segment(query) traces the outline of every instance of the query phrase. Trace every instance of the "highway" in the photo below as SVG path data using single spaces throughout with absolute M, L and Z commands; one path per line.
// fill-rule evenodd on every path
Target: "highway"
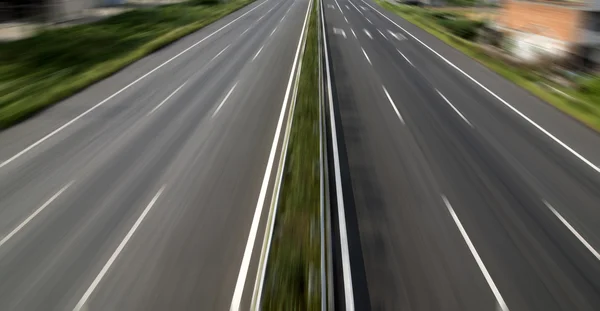
M 333 159 L 336 204 L 332 207 L 337 245 L 335 249 L 335 303 L 338 310 L 410 310 L 513 311 L 600 310 L 600 204 L 600 136 L 596 133 L 492 72 L 424 31 L 380 7 L 373 0 L 323 0 L 326 58 L 326 83 L 331 91 L 329 101 L 332 113 Z
M 33 310 L 248 310 L 255 284 L 266 219 L 288 117 L 301 41 L 309 6 L 309 0 L 259 0 L 215 23 L 166 47 L 26 121 L 0 133 L 0 310 L 28 311 Z

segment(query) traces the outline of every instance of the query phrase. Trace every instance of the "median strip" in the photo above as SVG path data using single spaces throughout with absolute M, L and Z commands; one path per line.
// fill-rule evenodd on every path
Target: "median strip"
M 319 73 L 317 5 L 313 5 L 309 22 L 308 34 L 299 77 L 296 101 L 280 196 L 278 210 L 275 221 L 261 303 L 260 310 L 321 310 L 321 271 L 320 186 Z

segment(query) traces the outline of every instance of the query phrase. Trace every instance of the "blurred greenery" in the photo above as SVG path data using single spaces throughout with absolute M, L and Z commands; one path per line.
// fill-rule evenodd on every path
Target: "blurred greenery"
M 305 51 L 303 56 L 296 103 L 281 192 L 278 212 L 276 216 L 274 232 L 265 281 L 263 310 L 282 311 L 280 310 L 293 311 L 320 310 L 320 182 L 319 97 L 318 30 L 316 9 L 317 1 L 315 1 L 311 14 Z
M 528 68 L 512 65 L 490 54 L 478 44 L 460 37 L 449 31 L 437 21 L 445 19 L 439 18 L 439 11 L 435 13 L 438 17 L 432 16 L 432 12 L 426 9 L 412 6 L 392 4 L 382 0 L 375 0 L 379 5 L 388 10 L 395 13 L 408 21 L 425 30 L 439 39 L 496 72 L 500 75 L 568 114 L 578 119 L 596 130 L 600 132 L 600 78 L 594 77 L 581 82 L 579 89 L 571 89 L 559 86 L 547 80 L 541 75 Z M 463 19 L 464 17 L 453 12 L 447 12 L 440 15 L 452 15 L 452 18 Z M 567 94 L 569 97 L 557 93 L 543 85 L 550 85 L 555 89 Z
M 583 78 L 581 82 L 580 83 L 581 92 L 587 95 L 592 96 L 596 98 L 599 103 L 600 101 L 600 77 L 588 77 L 584 79 Z
M 215 0 L 193 0 L 177 4 L 130 11 L 95 23 L 42 31 L 32 37 L 14 42 L 0 43 L 0 128 L 5 128 L 64 98 L 109 75 L 150 53 L 252 2 L 254 0 L 232 0 L 223 4 Z
M 451 20 L 458 19 L 463 17 L 462 15 L 456 12 L 441 11 L 433 10 L 423 10 L 423 12 L 422 13 L 427 15 L 432 18 L 438 20 Z M 420 11 L 415 11 L 418 12 Z
M 468 40 L 472 40 L 476 39 L 479 29 L 485 24 L 481 21 L 472 20 L 464 18 L 460 18 L 458 19 L 442 19 L 438 21 L 439 25 L 445 28 L 453 34 L 464 39 Z
M 475 0 L 447 0 L 446 3 L 446 5 L 452 6 L 456 6 L 465 7 L 473 6 L 478 2 Z

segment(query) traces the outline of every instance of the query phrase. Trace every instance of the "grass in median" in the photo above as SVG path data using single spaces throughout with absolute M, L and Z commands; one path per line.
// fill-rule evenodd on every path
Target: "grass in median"
M 600 106 L 595 98 L 576 92 L 565 91 L 575 99 L 570 99 L 556 94 L 547 89 L 540 86 L 539 82 L 543 79 L 529 70 L 515 67 L 508 64 L 487 54 L 486 51 L 474 43 L 450 34 L 439 26 L 432 20 L 428 16 L 425 9 L 409 6 L 392 4 L 388 2 L 380 0 L 375 0 L 379 5 L 432 34 L 442 41 L 481 63 L 507 79 L 525 89 L 545 101 L 553 105 L 564 112 L 578 119 L 589 126 L 600 131 Z
M 255 0 L 234 0 L 222 3 L 215 1 L 190 0 L 184 3 L 130 11 L 96 23 L 44 31 L 30 38 L 13 42 L 0 44 L 0 128 L 5 128 L 113 73 L 148 54 L 192 32 L 197 30 L 250 3 Z
M 280 198 L 278 213 L 275 220 L 275 225 L 263 293 L 263 309 L 276 311 L 285 310 L 320 310 L 320 213 L 319 111 L 318 34 L 316 3 L 312 10 L 309 22 L 308 35 L 303 59 L 296 104 Z

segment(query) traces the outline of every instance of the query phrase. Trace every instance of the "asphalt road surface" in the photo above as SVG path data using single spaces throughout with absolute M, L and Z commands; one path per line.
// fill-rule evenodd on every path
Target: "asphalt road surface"
M 339 241 L 348 245 L 346 255 L 343 247 L 337 250 L 336 303 L 339 310 L 412 310 L 510 311 L 600 310 L 600 233 L 600 137 L 594 132 L 512 84 L 420 29 L 380 7 L 370 0 L 324 0 L 323 7 L 333 102 L 339 151 L 340 180 L 342 184 L 344 206 L 332 209 L 345 217 L 346 231 L 336 226 Z
M 0 134 L 0 310 L 209 310 L 248 309 L 256 278 L 256 269 L 264 234 L 264 224 L 282 140 L 281 127 L 287 122 L 293 66 L 308 7 L 309 0 L 259 0 L 254 3 L 126 68 L 113 76 L 56 105 L 33 118 Z

